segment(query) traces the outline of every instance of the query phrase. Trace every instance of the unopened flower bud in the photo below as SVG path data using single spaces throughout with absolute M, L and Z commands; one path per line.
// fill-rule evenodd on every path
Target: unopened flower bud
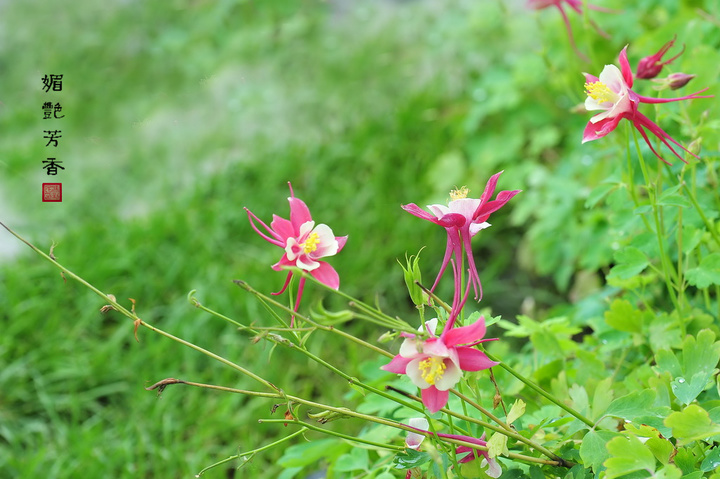
M 670 89 L 675 90 L 680 88 L 686 85 L 689 81 L 693 79 L 696 75 L 692 74 L 686 74 L 678 72 L 679 73 L 673 73 L 667 76 L 667 80 L 669 81 L 669 85 Z
M 663 62 L 662 57 L 675 43 L 676 35 L 672 40 L 667 43 L 655 54 L 644 58 L 639 61 L 635 77 L 639 79 L 651 79 L 656 77 L 660 72 L 663 66 L 669 64 L 683 53 L 685 48 L 684 45 L 680 53 L 670 59 Z
M 699 137 L 694 140 L 688 145 L 688 149 L 692 154 L 698 156 L 701 150 L 702 137 Z

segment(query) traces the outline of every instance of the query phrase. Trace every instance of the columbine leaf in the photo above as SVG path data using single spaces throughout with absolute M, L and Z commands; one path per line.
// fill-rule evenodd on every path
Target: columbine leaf
M 618 251 L 614 256 L 616 264 L 611 270 L 608 276 L 610 278 L 628 279 L 639 274 L 649 265 L 649 261 L 646 255 L 639 249 L 635 247 L 629 246 Z
M 662 192 L 658 199 L 657 204 L 659 206 L 667 206 L 690 207 L 691 203 L 678 192 L 680 187 L 682 187 L 682 184 L 673 187 L 668 189 Z
M 617 477 L 623 476 L 631 472 L 641 470 L 648 470 L 654 472 L 656 460 L 652 453 L 641 441 L 634 436 L 626 436 L 624 435 L 610 440 L 606 445 L 608 451 L 611 457 L 606 460 L 604 464 L 607 468 L 605 478 L 610 479 Z
M 653 404 L 656 397 L 656 391 L 649 389 L 636 391 L 618 398 L 613 401 L 605 412 L 606 415 L 623 418 L 627 420 L 631 420 L 638 416 L 646 414 Z
M 367 471 L 370 462 L 368 450 L 363 448 L 354 448 L 348 453 L 344 454 L 337 459 L 334 466 L 334 471 L 347 472 L 357 470 L 362 470 Z
M 397 469 L 408 469 L 418 467 L 430 461 L 431 459 L 430 454 L 412 449 L 406 449 L 405 451 L 397 454 L 393 460 L 393 467 Z
M 720 253 L 714 253 L 703 258 L 698 267 L 687 270 L 685 274 L 688 283 L 699 288 L 706 288 L 711 285 L 720 285 Z
M 621 299 L 617 299 L 612 302 L 609 310 L 604 313 L 606 323 L 617 330 L 633 333 L 640 333 L 642 330 L 642 323 L 643 319 L 642 312 L 633 306 L 629 301 Z
M 703 461 L 701 465 L 701 471 L 706 472 L 712 471 L 720 467 L 720 447 L 714 447 L 707 455 Z
M 667 465 L 656 472 L 654 476 L 653 475 L 654 479 L 680 479 L 682 476 L 682 471 L 677 467 L 673 465 Z
M 596 431 L 594 430 L 589 432 L 584 436 L 579 450 L 581 458 L 585 466 L 592 468 L 593 472 L 597 475 L 603 463 L 610 456 L 605 446 L 607 442 L 616 437 L 620 437 L 619 433 L 608 431 Z
M 592 208 L 602 199 L 620 186 L 618 183 L 602 183 L 593 189 L 588 196 L 585 203 L 585 208 Z
M 669 372 L 673 377 L 671 388 L 678 400 L 684 404 L 689 404 L 703 391 L 710 380 L 720 359 L 720 342 L 715 341 L 715 334 L 710 330 L 700 330 L 696 338 L 688 335 L 682 345 L 681 359 L 670 351 L 662 350 L 656 354 L 656 360 L 659 370 Z
M 699 406 L 695 405 L 690 405 L 680 412 L 674 412 L 667 417 L 664 422 L 666 426 L 671 428 L 673 437 L 677 438 L 679 442 L 685 444 L 700 439 L 705 439 L 720 434 L 720 424 L 712 422 L 707 412 Z

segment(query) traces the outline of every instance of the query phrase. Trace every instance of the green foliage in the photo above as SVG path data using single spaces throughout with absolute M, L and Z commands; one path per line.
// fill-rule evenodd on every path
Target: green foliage
M 355 382 L 416 393 L 356 348 L 325 338 L 312 346 L 351 374 L 352 385 L 285 350 L 188 306 L 185 292 L 197 287 L 201 303 L 253 325 L 266 325 L 267 311 L 230 282 L 236 278 L 249 279 L 259 291 L 278 291 L 284 276 L 268 269 L 278 258 L 249 229 L 242 205 L 266 219 L 286 207 L 288 179 L 318 220 L 351 237 L 344 254 L 333 259 L 344 291 L 418 326 L 417 308 L 427 299 L 413 281 L 436 276 L 446 239 L 442 229 L 401 212 L 399 204 L 444 203 L 449 189 L 465 184 L 477 193 L 489 175 L 505 169 L 498 188 L 524 190 L 473 240 L 484 289 L 481 306 L 468 305 L 466 325 L 479 315 L 505 317 L 488 331 L 503 340 L 482 345 L 534 384 L 523 383 L 505 369 L 467 375 L 460 390 L 513 425 L 513 430 L 577 466 L 530 465 L 507 457 L 511 452 L 546 457 L 514 438 L 461 421 L 432 424 L 444 433 L 462 429 L 476 438 L 485 433 L 506 477 L 597 477 L 718 478 L 720 318 L 719 96 L 714 86 L 720 73 L 719 9 L 712 0 L 595 1 L 623 13 L 567 11 L 579 49 L 591 58 L 585 63 L 572 52 L 558 10 L 527 11 L 512 2 L 360 2 L 276 1 L 171 2 L 137 8 L 136 2 L 32 2 L 1 4 L 3 87 L 0 99 L 4 154 L 0 161 L 0 218 L 47 251 L 55 241 L 57 259 L 129 307 L 128 296 L 136 299 L 139 316 L 312 398 L 401 422 L 420 413 L 363 390 Z M 22 251 L 23 244 L 0 230 L 0 315 L 5 326 L 0 341 L 0 477 L 184 477 L 230 455 L 258 448 L 289 432 L 281 424 L 256 424 L 271 413 L 272 401 L 173 386 L 159 397 L 143 388 L 169 375 L 242 388 L 250 386 L 205 357 L 140 329 L 137 344 L 130 324 L 112 312 L 101 316 L 97 297 Z M 658 163 L 643 142 L 637 152 L 623 123 L 606 138 L 581 145 L 581 131 L 591 115 L 570 113 L 584 100 L 582 71 L 597 75 L 627 43 L 632 67 L 676 35 L 686 52 L 663 70 L 697 74 L 686 92 L 654 92 L 651 82 L 636 80 L 639 93 L 666 98 L 710 86 L 715 98 L 641 107 L 641 111 L 702 158 L 668 166 Z M 427 439 L 421 451 L 391 452 L 310 434 L 290 445 L 264 451 L 207 472 L 208 477 L 254 477 L 300 477 L 326 467 L 328 477 L 403 478 L 408 467 L 434 477 L 486 477 L 481 460 L 458 466 L 453 449 Z M 49 206 L 30 194 L 45 179 L 36 163 L 48 153 L 38 141 L 39 76 L 45 72 L 65 73 L 66 145 L 57 153 L 66 161 L 64 202 Z M 345 302 L 309 285 L 303 309 L 320 324 L 346 327 L 372 343 L 387 331 L 355 319 Z M 405 433 L 345 418 L 331 423 L 333 430 L 383 444 L 402 445 Z M 589 425 L 537 392 L 536 385 L 589 419 Z M 483 416 L 454 397 L 450 409 Z M 424 247 L 423 256 L 409 256 L 401 272 L 396 259 Z M 451 298 L 449 281 L 441 281 L 436 294 Z M 665 146 L 654 142 L 664 158 L 674 160 Z M 609 33 L 609 40 L 596 33 L 593 22 Z

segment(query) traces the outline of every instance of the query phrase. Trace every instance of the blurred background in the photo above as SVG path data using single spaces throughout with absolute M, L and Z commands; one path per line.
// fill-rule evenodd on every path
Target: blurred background
M 676 35 L 687 48 L 672 68 L 698 75 L 686 93 L 717 84 L 720 40 L 720 9 L 714 0 L 596 1 L 623 13 L 591 12 L 592 18 L 612 39 L 600 38 L 585 17 L 570 12 L 576 42 L 591 61 L 586 63 L 571 50 L 560 14 L 553 8 L 532 12 L 521 1 L 275 0 L 50 2 L 0 1 L 0 220 L 46 252 L 53 246 L 58 261 L 125 305 L 134 297 L 140 318 L 309 396 L 342 405 L 345 385 L 325 382 L 326 372 L 309 368 L 290 353 L 257 345 L 228 325 L 190 306 L 186 297 L 192 289 L 201 303 L 246 324 L 270 322 L 267 312 L 231 281 L 242 278 L 263 292 L 278 291 L 286 275 L 270 270 L 280 252 L 251 231 L 243 206 L 264 219 L 288 215 L 288 180 L 317 220 L 350 237 L 345 250 L 330 261 L 341 275 L 341 288 L 415 324 L 419 321 L 410 304 L 397 260 L 420 251 L 425 282 L 432 283 L 446 247 L 444 230 L 401 211 L 400 204 L 446 203 L 450 189 L 466 185 L 477 198 L 491 175 L 504 169 L 497 190 L 525 190 L 491 218 L 492 227 L 476 237 L 473 244 L 485 293 L 481 306 L 512 321 L 516 314 L 567 311 L 597 290 L 612 259 L 612 240 L 626 234 L 613 229 L 602 210 L 584 208 L 589 192 L 624 162 L 624 135 L 580 146 L 580 138 L 590 114 L 570 111 L 584 100 L 582 71 L 597 75 L 628 43 L 632 67 Z M 270 415 L 270 402 L 196 389 L 169 389 L 160 397 L 143 389 L 166 376 L 247 389 L 249 380 L 195 352 L 141 328 L 136 343 L 131 322 L 117 313 L 100 314 L 101 298 L 79 284 L 63 280 L 57 270 L 8 233 L 0 229 L 0 477 L 191 477 L 205 466 L 236 453 L 264 445 L 285 432 L 256 420 Z M 280 450 L 270 450 L 238 474 L 234 462 L 209 472 L 206 477 L 275 477 Z M 351 368 L 365 359 L 328 337 L 315 347 Z M 310 284 L 303 299 L 306 309 L 324 298 L 327 307 L 342 308 L 343 303 Z M 62 203 L 41 203 L 42 182 L 62 182 Z M 716 99 L 683 106 L 683 114 L 698 116 L 718 108 Z M 349 324 L 349 329 L 373 342 L 384 331 L 372 324 Z M 43 75 L 63 74 L 62 92 L 43 92 Z M 669 116 L 666 129 L 685 145 L 701 132 L 680 131 Z M 61 103 L 63 119 L 43 120 L 42 103 Z M 41 161 L 51 156 L 62 161 L 63 171 L 48 177 Z M 705 136 L 703 155 L 718 157 L 718 136 Z M 57 147 L 45 147 L 44 129 L 63 132 Z M 585 314 L 602 314 L 600 298 L 583 309 Z M 437 291 L 450 295 L 449 276 Z

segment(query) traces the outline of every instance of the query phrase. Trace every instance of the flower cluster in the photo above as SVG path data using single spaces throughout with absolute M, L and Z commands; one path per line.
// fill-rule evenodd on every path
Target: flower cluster
M 442 226 L 446 231 L 448 244 L 433 290 L 449 264 L 453 268 L 455 292 L 449 314 L 440 334 L 436 334 L 439 321 L 437 317 L 423 323 L 417 334 L 402 333 L 404 340 L 397 355 L 382 370 L 408 376 L 413 384 L 420 389 L 422 402 L 431 414 L 447 406 L 450 391 L 463 378 L 463 372 L 483 371 L 498 364 L 475 346 L 494 339 L 484 339 L 486 328 L 483 316 L 467 326 L 455 326 L 473 286 L 477 300 L 481 298 L 482 288 L 472 252 L 471 239 L 482 230 L 489 227 L 488 218 L 517 194 L 520 190 L 502 191 L 492 200 L 501 171 L 489 179 L 480 198 L 468 198 L 468 188 L 463 187 L 451 193 L 451 200 L 447 206 L 435 204 L 429 206 L 430 214 L 414 204 L 402 205 L 403 209 L 418 217 Z M 283 249 L 283 257 L 271 267 L 275 270 L 295 267 L 307 272 L 320 282 L 334 289 L 339 288 L 339 277 L 334 268 L 320 258 L 336 255 L 342 249 L 348 237 L 335 237 L 330 227 L 324 224 L 315 224 L 305 203 L 296 197 L 290 187 L 290 220 L 274 215 L 270 227 L 246 208 L 252 228 L 265 240 Z M 456 454 L 466 454 L 458 463 L 468 462 L 479 457 L 477 450 L 467 446 L 461 446 L 456 449 Z M 447 435 L 437 433 L 437 437 L 452 438 L 485 447 L 484 437 L 477 439 L 467 436 Z M 496 478 L 500 471 L 499 465 L 484 452 L 480 451 L 488 467 L 488 474 Z M 469 278 L 464 289 L 461 271 L 465 259 L 468 265 Z M 299 306 L 304 284 L 304 275 L 299 282 L 295 311 Z M 284 286 L 278 294 L 285 291 L 293 275 L 290 270 Z M 408 436 L 408 447 L 414 447 L 415 435 Z M 417 430 L 426 433 L 426 421 L 423 428 Z
M 641 103 L 655 104 L 709 97 L 699 95 L 707 90 L 707 88 L 686 96 L 666 99 L 643 96 L 636 93 L 632 90 L 634 76 L 627 58 L 627 45 L 620 53 L 619 58 L 620 70 L 614 65 L 606 65 L 598 77 L 584 72 L 586 81 L 585 88 L 587 95 L 585 102 L 585 108 L 589 111 L 603 111 L 592 117 L 587 125 L 583 134 L 583 143 L 601 138 L 612 132 L 623 118 L 631 121 L 653 153 L 661 160 L 667 163 L 653 146 L 647 134 L 646 129 L 652 133 L 664 144 L 681 160 L 685 161 L 670 143 L 672 143 L 696 158 L 698 157 L 674 139 L 655 123 L 637 109 Z

